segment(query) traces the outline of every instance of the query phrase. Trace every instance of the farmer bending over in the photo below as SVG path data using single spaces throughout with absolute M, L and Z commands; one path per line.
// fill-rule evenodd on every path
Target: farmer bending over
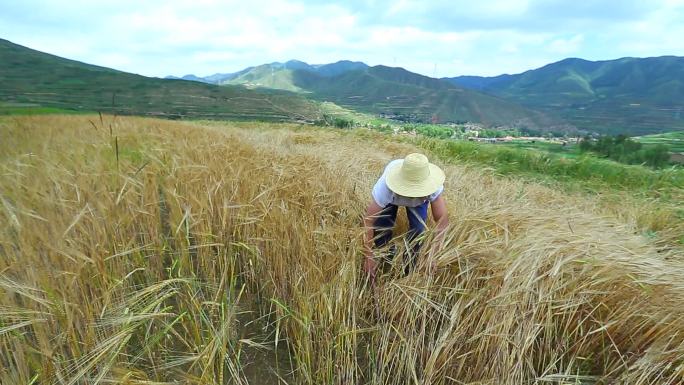
M 376 183 L 372 191 L 372 198 L 364 218 L 364 249 L 365 257 L 364 270 L 374 281 L 379 262 L 374 257 L 372 249 L 373 243 L 378 247 L 385 246 L 392 238 L 392 233 L 399 206 L 405 207 L 409 224 L 407 239 L 412 246 L 408 262 L 405 266 L 405 273 L 408 273 L 415 263 L 417 253 L 421 245 L 416 239 L 425 230 L 428 214 L 428 205 L 430 205 L 433 217 L 437 225 L 437 233 L 436 240 L 440 248 L 443 241 L 444 233 L 448 224 L 448 216 L 446 202 L 442 195 L 445 174 L 438 166 L 431 164 L 425 156 L 417 153 L 407 155 L 404 159 L 393 160 L 385 168 L 383 173 Z M 391 250 L 390 257 L 394 256 Z

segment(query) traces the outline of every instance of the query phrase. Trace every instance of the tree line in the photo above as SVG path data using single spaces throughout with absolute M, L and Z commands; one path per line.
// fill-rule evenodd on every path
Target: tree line
M 627 164 L 644 164 L 656 168 L 661 168 L 668 165 L 670 157 L 669 148 L 665 145 L 661 144 L 645 146 L 641 143 L 636 141 L 625 135 L 619 135 L 615 136 L 602 136 L 595 140 L 586 135 L 579 143 L 579 148 L 581 152 L 591 152 L 603 157 Z

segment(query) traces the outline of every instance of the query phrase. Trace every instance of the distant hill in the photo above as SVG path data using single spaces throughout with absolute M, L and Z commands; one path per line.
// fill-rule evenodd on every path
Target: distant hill
M 320 114 L 317 104 L 295 94 L 270 90 L 251 90 L 235 86 L 219 86 L 192 81 L 151 78 L 70 60 L 37 51 L 0 39 L 0 105 L 53 107 L 75 110 L 116 112 L 128 114 L 233 119 L 290 120 L 306 119 L 311 120 L 318 118 Z
M 573 130 L 574 128 L 560 121 L 511 102 L 457 86 L 445 81 L 413 73 L 404 69 L 384 66 L 370 67 L 362 62 L 343 61 L 322 65 L 312 65 L 299 61 L 289 61 L 285 63 L 273 63 L 252 67 L 222 84 L 238 84 L 253 88 L 266 88 L 286 90 L 305 94 L 309 97 L 323 101 L 331 101 L 342 106 L 364 112 L 378 114 L 400 120 L 430 122 L 475 122 L 490 126 L 521 126 L 538 129 Z
M 318 99 L 331 101 L 342 106 L 362 111 L 383 114 L 390 117 L 428 122 L 433 120 L 439 122 L 476 122 L 491 126 L 512 126 L 549 129 L 571 129 L 558 121 L 509 101 L 452 85 L 447 82 L 413 73 L 404 69 L 382 66 L 374 66 L 363 70 L 349 71 L 337 76 L 325 77 L 312 72 L 298 71 L 293 73 L 293 80 L 295 85 L 310 92 Z
M 213 84 L 249 84 L 255 87 L 286 89 L 298 89 L 295 86 L 270 79 L 271 76 L 278 72 L 286 72 L 296 70 L 305 70 L 313 72 L 323 76 L 335 76 L 348 71 L 369 68 L 365 63 L 346 60 L 342 60 L 334 63 L 324 64 L 317 64 L 311 65 L 301 61 L 295 60 L 291 60 L 284 63 L 278 62 L 248 67 L 240 71 L 232 73 L 218 73 L 213 75 L 202 77 L 191 74 L 180 77 L 170 75 L 165 79 L 178 79 L 189 80 Z
M 315 72 L 319 75 L 327 77 L 340 75 L 346 72 L 367 69 L 368 65 L 362 62 L 345 60 L 343 60 L 333 63 L 315 66 Z
M 294 70 L 300 70 L 302 66 L 295 66 L 296 69 L 277 63 L 275 64 L 266 64 L 253 67 L 249 70 L 229 79 L 222 80 L 219 84 L 224 84 L 243 85 L 252 88 L 264 88 L 277 89 L 298 92 L 304 91 L 293 83 L 292 75 Z
M 567 59 L 519 74 L 490 77 L 464 76 L 444 79 L 456 85 L 480 91 L 556 115 L 582 129 L 606 133 L 648 134 L 684 129 L 684 57 L 665 56 L 648 58 L 627 58 L 605 61 L 590 61 L 579 59 Z

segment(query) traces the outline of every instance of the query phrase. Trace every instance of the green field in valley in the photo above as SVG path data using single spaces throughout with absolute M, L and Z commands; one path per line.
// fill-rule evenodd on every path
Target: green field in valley
M 581 154 L 578 151 L 577 147 L 573 142 L 569 142 L 565 145 L 558 142 L 544 141 L 514 140 L 509 142 L 498 142 L 493 145 L 509 148 L 514 148 L 530 150 L 542 151 L 558 155 L 567 158 L 575 158 Z
M 670 151 L 680 153 L 684 153 L 684 131 L 673 131 L 673 132 L 637 137 L 634 139 L 645 144 L 664 144 L 670 147 Z
M 66 109 L 53 107 L 46 107 L 34 104 L 6 103 L 0 103 L 0 115 L 31 115 L 54 114 L 62 114 L 85 113 L 92 113 L 92 111 L 78 111 L 70 109 Z

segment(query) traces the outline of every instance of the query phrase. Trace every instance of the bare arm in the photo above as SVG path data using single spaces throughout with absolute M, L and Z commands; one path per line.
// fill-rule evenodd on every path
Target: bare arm
M 435 239 L 437 248 L 441 249 L 443 246 L 445 234 L 449 224 L 448 213 L 446 201 L 441 194 L 435 200 L 431 202 L 431 207 L 432 215 L 436 223 L 436 235 Z

